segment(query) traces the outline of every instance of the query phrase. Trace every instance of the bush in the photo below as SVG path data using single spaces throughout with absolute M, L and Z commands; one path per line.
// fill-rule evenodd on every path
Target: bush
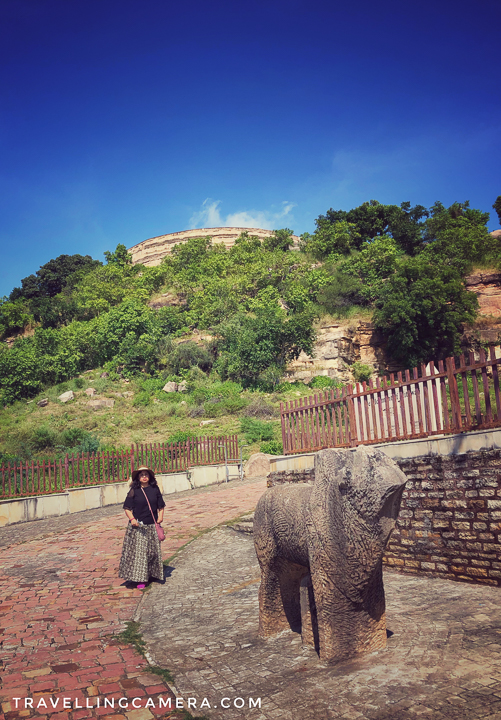
M 243 416 L 254 417 L 270 417 L 275 415 L 275 409 L 269 404 L 261 397 L 257 396 L 245 409 L 243 412 Z
M 133 401 L 133 407 L 143 407 L 149 405 L 151 397 L 149 391 L 141 391 L 134 396 Z
M 367 382 L 371 377 L 373 373 L 373 369 L 369 365 L 361 363 L 360 361 L 356 361 L 351 367 L 351 371 L 356 382 L 362 383 L 363 382 Z
M 37 451 L 47 449 L 55 446 L 57 442 L 57 435 L 50 427 L 43 425 L 34 430 L 31 439 L 30 443 L 33 449 Z
M 260 452 L 273 455 L 279 455 L 283 454 L 283 447 L 282 443 L 276 440 L 272 440 L 265 442 L 261 443 L 260 448 Z
M 85 430 L 78 428 L 70 428 L 61 434 L 61 442 L 65 449 L 70 449 L 71 447 L 73 453 L 93 453 L 98 451 L 100 444 L 98 438 L 94 435 Z
M 179 375 L 181 370 L 187 370 L 193 367 L 198 367 L 203 371 L 208 371 L 212 366 L 212 359 L 208 351 L 203 347 L 198 346 L 195 342 L 191 341 L 177 345 L 173 352 L 169 354 L 164 358 L 163 363 L 166 370 L 172 374 Z
M 343 386 L 338 380 L 323 375 L 319 375 L 313 377 L 308 385 L 311 389 L 320 389 L 335 388 Z
M 178 431 L 170 436 L 166 441 L 167 444 L 174 444 L 181 443 L 185 442 L 190 439 L 194 439 L 198 436 L 196 434 L 190 431 Z
M 267 423 L 257 419 L 249 417 L 243 417 L 240 422 L 240 426 L 241 432 L 245 434 L 246 441 L 250 444 L 255 442 L 272 440 L 274 433 L 274 427 L 272 423 Z

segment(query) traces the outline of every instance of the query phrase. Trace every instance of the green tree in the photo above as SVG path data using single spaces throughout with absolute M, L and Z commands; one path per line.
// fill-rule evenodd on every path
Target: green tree
M 254 315 L 237 314 L 218 329 L 220 338 L 217 344 L 217 354 L 216 367 L 223 378 L 241 382 L 245 386 L 256 385 L 261 373 L 272 367 L 282 371 L 287 362 L 297 358 L 302 351 L 312 355 L 313 350 L 314 334 L 311 314 L 302 313 L 287 317 L 283 310 L 266 308 Z
M 362 238 L 355 224 L 342 220 L 332 224 L 327 218 L 320 216 L 315 222 L 317 226 L 313 235 L 306 233 L 301 236 L 301 240 L 300 247 L 302 251 L 312 254 L 316 259 L 321 260 L 333 255 L 343 256 L 360 247 Z
M 388 278 L 377 301 L 373 319 L 375 324 L 388 338 L 387 348 L 391 357 L 409 367 L 434 359 L 442 359 L 458 351 L 463 324 L 474 322 L 478 305 L 476 294 L 466 291 L 462 277 L 456 268 L 435 261 L 424 252 L 418 256 L 401 261 L 395 274 Z
M 325 215 L 318 218 L 318 223 L 335 225 L 341 222 L 347 222 L 355 226 L 359 237 L 359 243 L 350 249 L 359 249 L 361 244 L 379 236 L 388 235 L 392 236 L 403 251 L 409 254 L 414 254 L 419 251 L 422 241 L 422 219 L 428 215 L 428 211 L 421 205 L 411 206 L 410 202 L 403 202 L 400 206 L 394 205 L 385 205 L 375 200 L 371 200 L 347 212 L 330 209 Z
M 117 244 L 116 248 L 114 252 L 106 251 L 105 250 L 104 254 L 107 264 L 123 266 L 132 265 L 132 255 L 128 253 L 126 246 L 123 244 Z
M 442 203 L 436 202 L 431 209 L 431 214 L 425 224 L 425 237 L 426 245 L 422 253 L 430 257 L 431 261 L 443 263 L 456 268 L 461 275 L 467 274 L 473 263 L 484 261 L 489 257 L 495 243 L 486 226 L 489 219 L 489 214 L 469 207 L 469 201 L 461 203 L 453 203 L 449 208 L 445 208 Z
M 22 279 L 22 288 L 14 288 L 10 296 L 11 301 L 20 298 L 30 300 L 36 298 L 51 298 L 60 293 L 70 277 L 77 272 L 92 270 L 103 263 L 92 259 L 90 255 L 83 256 L 76 254 L 74 255 L 61 255 L 42 266 L 36 273 Z
M 272 235 L 264 239 L 263 246 L 266 250 L 280 250 L 284 252 L 288 251 L 292 245 L 292 239 L 293 231 L 285 227 L 284 229 L 274 230 Z

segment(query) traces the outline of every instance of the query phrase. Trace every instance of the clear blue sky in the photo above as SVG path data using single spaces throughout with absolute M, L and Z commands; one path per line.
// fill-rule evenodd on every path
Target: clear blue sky
M 0 0 L 0 296 L 8 294 L 19 281 L 59 254 L 87 253 L 98 259 L 121 242 L 129 247 L 149 237 L 192 227 L 227 225 L 290 227 L 297 234 L 314 229 L 314 219 L 331 207 L 346 210 L 370 199 L 399 204 L 405 200 L 429 206 L 437 199 L 447 204 L 468 199 L 472 206 L 491 212 L 490 229 L 499 227 L 492 204 L 501 192 L 501 52 L 500 48 L 501 6 L 498 0 L 407 0 L 328 0 L 203 0 Z

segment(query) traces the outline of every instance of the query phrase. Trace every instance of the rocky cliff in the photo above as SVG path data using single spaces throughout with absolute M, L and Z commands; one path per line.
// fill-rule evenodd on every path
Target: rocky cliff
M 174 245 L 185 242 L 190 239 L 211 236 L 214 244 L 223 242 L 226 247 L 232 247 L 241 233 L 245 232 L 263 239 L 272 235 L 273 231 L 264 229 L 235 227 L 220 227 L 216 228 L 203 228 L 183 231 L 150 238 L 132 247 L 128 251 L 132 256 L 133 264 L 140 263 L 147 266 L 157 266 L 165 256 L 170 254 Z M 299 247 L 299 236 L 292 235 L 293 247 Z

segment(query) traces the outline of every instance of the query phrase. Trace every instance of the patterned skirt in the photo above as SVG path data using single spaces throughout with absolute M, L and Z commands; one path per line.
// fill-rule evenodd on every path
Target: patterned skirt
M 154 524 L 135 527 L 129 522 L 126 530 L 119 567 L 119 577 L 130 582 L 147 583 L 150 578 L 164 580 L 164 573 L 160 543 Z

